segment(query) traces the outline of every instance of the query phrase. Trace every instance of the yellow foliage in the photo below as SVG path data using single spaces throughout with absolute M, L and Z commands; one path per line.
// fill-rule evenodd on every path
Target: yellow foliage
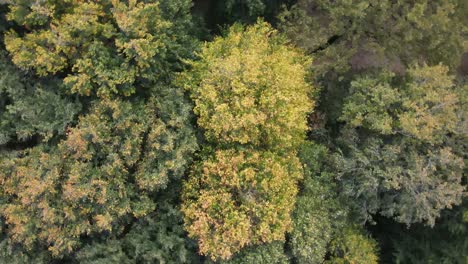
M 261 147 L 283 149 L 292 148 L 301 144 L 307 129 L 306 116 L 312 109 L 313 103 L 311 99 L 312 87 L 306 82 L 307 70 L 312 61 L 300 51 L 288 45 L 279 33 L 266 23 L 261 22 L 245 29 L 238 25 L 232 27 L 226 37 L 219 37 L 204 46 L 200 54 L 200 60 L 192 62 L 193 70 L 182 75 L 181 82 L 184 87 L 190 91 L 195 104 L 194 112 L 199 116 L 198 123 L 205 131 L 205 136 L 211 141 L 219 143 L 228 143 L 249 144 Z
M 290 213 L 294 207 L 297 190 L 297 182 L 302 176 L 301 164 L 295 155 L 281 156 L 270 152 L 223 150 L 219 150 L 212 156 L 207 156 L 205 160 L 195 166 L 191 179 L 184 186 L 184 204 L 182 209 L 190 236 L 199 240 L 200 253 L 208 255 L 213 259 L 228 259 L 235 253 L 246 246 L 270 242 L 276 240 L 284 240 L 285 232 L 291 229 L 291 222 Z

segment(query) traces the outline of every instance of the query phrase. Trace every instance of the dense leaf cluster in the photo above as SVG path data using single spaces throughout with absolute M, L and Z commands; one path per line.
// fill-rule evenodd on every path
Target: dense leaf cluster
M 189 57 L 194 40 L 187 34 L 191 27 L 189 9 L 191 4 L 189 0 L 171 1 L 50 1 L 27 1 L 19 0 L 10 2 L 10 11 L 7 18 L 26 28 L 27 32 L 8 31 L 5 36 L 5 44 L 15 63 L 22 68 L 35 70 L 38 75 L 45 76 L 50 74 L 67 73 L 64 82 L 71 92 L 87 95 L 95 93 L 103 98 L 113 94 L 132 95 L 139 87 L 134 84 L 145 86 L 145 82 L 163 77 L 172 69 L 180 68 L 179 59 Z
M 1 203 L 2 215 L 8 225 L 7 231 L 14 241 L 19 242 L 30 248 L 38 243 L 45 244 L 55 256 L 70 252 L 80 244 L 80 235 L 94 235 L 104 232 L 122 232 L 122 225 L 134 218 L 141 218 L 153 210 L 156 204 L 150 199 L 151 192 L 166 187 L 170 178 L 179 177 L 187 165 L 188 159 L 181 160 L 177 157 L 190 155 L 195 149 L 193 133 L 186 127 L 178 109 L 171 109 L 178 112 L 177 119 L 161 119 L 157 99 L 151 98 L 147 104 L 130 103 L 117 100 L 104 100 L 95 105 L 89 114 L 80 119 L 77 126 L 67 131 L 67 139 L 59 143 L 57 147 L 48 148 L 41 146 L 13 155 L 17 157 L 6 159 L 0 165 L 1 195 L 5 203 Z
M 280 264 L 467 263 L 468 229 L 466 160 L 468 143 L 468 54 L 466 38 L 468 31 L 468 1 L 458 0 L 377 1 L 373 0 L 194 0 L 0 0 L 0 263 L 26 264 L 135 263 Z
M 181 77 L 181 82 L 190 92 L 195 104 L 194 111 L 198 116 L 198 124 L 204 131 L 205 137 L 214 149 L 206 148 L 202 156 L 202 161 L 194 165 L 190 178 L 185 185 L 183 196 L 183 210 L 189 235 L 199 240 L 200 253 L 209 255 L 213 259 L 227 259 L 244 247 L 285 239 L 285 232 L 291 229 L 290 213 L 294 205 L 294 198 L 297 193 L 297 181 L 302 177 L 301 164 L 295 155 L 297 146 L 304 140 L 306 125 L 306 115 L 312 106 L 309 96 L 312 90 L 306 82 L 306 66 L 310 61 L 298 51 L 287 45 L 281 35 L 264 22 L 260 22 L 247 28 L 237 25 L 231 27 L 225 38 L 217 38 L 202 49 L 199 60 L 192 63 L 192 69 Z
M 381 211 L 384 215 L 395 218 L 400 222 L 407 223 L 426 222 L 433 226 L 441 210 L 460 203 L 465 189 L 462 183 L 462 177 L 464 165 L 463 159 L 456 142 L 463 139 L 462 121 L 459 117 L 461 108 L 459 91 L 453 82 L 453 77 L 447 74 L 448 68 L 440 66 L 410 68 L 406 78 L 399 80 L 385 73 L 375 77 L 363 77 L 351 82 L 350 94 L 345 101 L 341 118 L 346 124 L 338 141 L 343 150 L 343 159 L 341 175 L 344 186 L 342 190 L 363 203 L 359 206 L 364 213 Z
M 19 72 L 7 59 L 6 55 L 2 52 L 0 58 L 0 146 L 10 143 L 19 142 L 24 142 L 39 137 L 41 141 L 47 141 L 55 136 L 64 134 L 67 126 L 72 124 L 77 114 L 81 108 L 80 102 L 72 98 L 67 98 L 64 93 L 60 81 L 56 80 L 30 80 L 27 74 Z

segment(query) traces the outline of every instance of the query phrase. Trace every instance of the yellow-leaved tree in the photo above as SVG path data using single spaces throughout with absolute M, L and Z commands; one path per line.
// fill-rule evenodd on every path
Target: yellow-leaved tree
M 209 256 L 214 260 L 231 258 L 233 254 L 245 247 L 284 239 L 292 224 L 290 214 L 294 207 L 298 180 L 302 178 L 302 167 L 296 155 L 298 146 L 304 141 L 307 124 L 307 115 L 314 105 L 311 99 L 313 89 L 307 82 L 307 68 L 311 61 L 302 52 L 287 44 L 286 40 L 268 24 L 261 21 L 254 25 L 246 28 L 240 25 L 232 25 L 225 37 L 219 37 L 204 46 L 197 61 L 191 63 L 192 69 L 181 76 L 180 84 L 190 91 L 195 104 L 194 110 L 198 117 L 198 124 L 203 130 L 209 145 L 200 153 L 201 161 L 195 164 L 189 179 L 184 186 L 182 211 L 185 215 L 186 229 L 191 237 L 198 239 L 201 253 Z

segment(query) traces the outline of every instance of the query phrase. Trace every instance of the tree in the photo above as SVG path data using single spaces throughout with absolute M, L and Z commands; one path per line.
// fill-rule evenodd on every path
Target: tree
M 159 196 L 157 210 L 132 224 L 127 233 L 119 237 L 106 237 L 106 239 L 100 239 L 86 246 L 77 253 L 77 262 L 82 263 L 103 264 L 115 262 L 124 263 L 187 263 L 194 264 L 200 262 L 200 257 L 196 251 L 196 242 L 188 239 L 183 228 L 183 220 L 181 212 L 177 208 L 178 199 L 176 199 L 180 188 L 180 183 L 175 180 L 168 188 L 157 195 Z
M 301 166 L 297 158 L 293 156 L 282 156 L 269 152 L 263 152 L 251 150 L 242 151 L 228 150 L 217 150 L 214 155 L 207 155 L 193 168 L 192 175 L 188 182 L 184 185 L 183 204 L 182 210 L 185 216 L 186 228 L 190 236 L 198 239 L 201 254 L 207 254 L 214 260 L 218 258 L 226 260 L 245 246 L 266 243 L 276 240 L 284 240 L 285 232 L 291 230 L 291 223 L 290 214 L 295 202 L 294 198 L 297 192 L 296 183 L 302 176 Z
M 217 1 L 213 4 L 213 8 L 216 12 L 215 16 L 217 24 L 231 23 L 236 22 L 242 22 L 253 23 L 260 17 L 264 18 L 270 22 L 274 22 L 276 16 L 281 10 L 284 5 L 289 5 L 294 1 L 286 0 L 228 0 L 226 1 Z
M 203 129 L 207 140 L 216 144 L 231 145 L 249 145 L 259 148 L 293 149 L 303 141 L 307 127 L 305 115 L 312 110 L 313 105 L 309 97 L 313 91 L 311 87 L 305 80 L 310 59 L 299 51 L 287 45 L 285 39 L 263 21 L 245 29 L 239 25 L 233 25 L 225 37 L 218 37 L 212 42 L 205 45 L 199 55 L 200 59 L 191 63 L 192 69 L 182 75 L 180 83 L 190 92 L 195 104 L 194 112 L 198 115 L 198 125 Z
M 2 52 L 0 53 L 0 145 L 19 141 L 23 142 L 28 140 L 35 136 L 40 136 L 43 141 L 46 141 L 57 135 L 63 135 L 67 126 L 73 122 L 75 117 L 80 110 L 81 104 L 75 100 L 68 99 L 60 90 L 61 83 L 57 80 L 42 81 L 34 80 L 26 74 L 21 73 L 18 69 L 12 66 Z
M 346 224 L 347 209 L 341 201 L 336 188 L 334 168 L 331 163 L 332 163 L 330 152 L 324 145 L 308 142 L 300 148 L 299 156 L 304 166 L 304 178 L 300 185 L 300 191 L 298 195 L 295 209 L 292 216 L 293 222 L 293 228 L 289 235 L 288 244 L 295 263 L 323 263 L 330 249 L 329 245 L 332 240 Z
M 9 2 L 10 11 L 7 17 L 22 27 L 21 31 L 10 30 L 5 37 L 6 48 L 12 55 L 13 63 L 24 69 L 34 69 L 39 76 L 46 76 L 52 74 L 65 74 L 64 82 L 71 92 L 86 95 L 96 94 L 101 97 L 108 97 L 114 94 L 127 95 L 135 93 L 136 89 L 148 88 L 146 83 L 164 78 L 172 70 L 181 70 L 181 58 L 189 58 L 196 42 L 188 33 L 191 29 L 190 0 L 168 1 L 126 1 L 110 0 L 95 2 L 85 1 L 47 1 L 13 0 Z
M 324 263 L 331 264 L 345 264 L 362 263 L 377 264 L 379 259 L 377 249 L 377 242 L 373 239 L 365 234 L 363 230 L 357 226 L 350 225 L 344 229 L 341 235 L 336 237 L 332 242 L 331 245 L 332 250 L 330 260 L 328 260 Z
M 361 0 L 332 2 L 324 0 L 299 0 L 293 7 L 282 15 L 282 28 L 295 43 L 313 53 L 316 58 L 316 64 L 314 68 L 317 78 L 334 71 L 342 74 L 351 69 L 355 71 L 372 68 L 388 68 L 397 73 L 404 73 L 406 66 L 416 61 L 434 64 L 441 62 L 452 67 L 457 63 L 463 50 L 464 39 L 463 34 L 466 30 L 464 2 L 459 0 L 447 1 L 442 0 L 434 1 L 423 0 L 417 1 L 377 1 Z
M 52 263 L 51 258 L 45 251 L 36 251 L 28 252 L 23 249 L 18 249 L 18 246 L 10 244 L 6 238 L 0 238 L 0 260 L 2 263 L 21 264 L 29 263 L 46 264 Z
M 208 255 L 212 260 L 227 260 L 244 247 L 285 239 L 285 232 L 291 229 L 291 214 L 297 192 L 297 182 L 302 176 L 302 167 L 296 155 L 298 147 L 304 140 L 307 127 L 306 116 L 313 104 L 309 96 L 312 90 L 306 82 L 307 72 L 305 67 L 310 60 L 299 51 L 286 44 L 285 39 L 267 24 L 261 21 L 254 25 L 246 28 L 239 25 L 232 26 L 225 37 L 218 38 L 203 47 L 198 60 L 191 63 L 192 69 L 181 75 L 180 84 L 190 91 L 195 104 L 194 112 L 198 115 L 198 123 L 209 143 L 200 156 L 201 160 L 194 165 L 190 177 L 184 185 L 182 210 L 185 217 L 186 228 L 190 237 L 198 239 L 201 254 Z
M 395 234 L 391 236 L 394 249 L 394 259 L 395 263 L 441 263 L 445 264 L 454 263 L 465 263 L 468 259 L 465 252 L 468 250 L 468 242 L 466 238 L 468 230 L 468 213 L 466 201 L 462 205 L 450 210 L 445 210 L 434 228 L 420 225 L 415 226 L 409 229 L 403 226 L 397 226 Z
M 119 100 L 104 100 L 96 103 L 89 114 L 81 117 L 77 126 L 68 131 L 67 138 L 56 146 L 43 145 L 15 153 L 11 152 L 0 162 L 0 213 L 7 225 L 6 232 L 11 240 L 22 245 L 28 249 L 38 246 L 47 247 L 55 257 L 59 257 L 71 252 L 80 246 L 82 236 L 99 236 L 105 233 L 121 234 L 125 225 L 135 218 L 142 218 L 154 210 L 155 202 L 151 195 L 156 191 L 166 187 L 170 179 L 179 178 L 190 161 L 191 155 L 196 148 L 196 142 L 190 126 L 187 106 L 176 90 L 169 90 L 168 94 L 159 98 L 152 98 L 145 104 L 138 102 L 131 103 Z
M 283 243 L 276 241 L 271 243 L 259 245 L 252 247 L 247 248 L 243 250 L 239 253 L 235 255 L 232 259 L 225 261 L 217 262 L 223 264 L 290 264 L 288 256 L 284 252 L 283 247 Z M 206 263 L 210 263 L 209 261 Z
M 462 109 L 460 89 L 455 85 L 445 66 L 433 66 L 415 67 L 408 70 L 408 76 L 401 80 L 388 74 L 359 78 L 351 83 L 350 94 L 345 100 L 341 121 L 346 122 L 337 143 L 343 153 L 337 155 L 344 160 L 338 166 L 342 184 L 342 192 L 350 196 L 358 203 L 357 207 L 363 214 L 379 212 L 387 217 L 394 217 L 397 221 L 408 224 L 424 222 L 432 226 L 442 210 L 459 204 L 466 188 L 461 181 L 464 167 L 463 156 L 464 150 L 458 142 L 463 142 L 466 138 L 461 117 Z
M 432 1 L 422 0 L 414 2 L 376 1 L 363 0 L 330 2 L 324 1 L 299 0 L 292 8 L 282 13 L 280 27 L 295 44 L 305 49 L 314 56 L 314 81 L 321 91 L 317 109 L 326 120 L 326 129 L 333 138 L 339 129 L 338 119 L 341 114 L 343 101 L 349 93 L 350 82 L 354 80 L 357 74 L 372 74 L 377 71 L 393 72 L 399 76 L 404 76 L 408 68 L 415 63 L 433 65 L 441 63 L 448 66 L 451 73 L 455 72 L 464 49 L 464 33 L 466 29 L 465 1 Z

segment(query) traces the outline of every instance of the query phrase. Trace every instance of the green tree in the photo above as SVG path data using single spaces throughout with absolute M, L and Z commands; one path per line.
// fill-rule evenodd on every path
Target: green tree
M 349 225 L 351 226 L 346 227 L 340 235 L 334 238 L 331 244 L 331 259 L 324 262 L 328 264 L 349 264 L 360 263 L 377 264 L 379 259 L 377 248 L 377 242 L 366 234 L 360 227 Z
M 325 146 L 309 142 L 301 147 L 299 155 L 304 167 L 304 178 L 300 186 L 300 192 L 297 198 L 296 207 L 292 216 L 293 220 L 293 229 L 290 233 L 288 242 L 291 253 L 296 263 L 323 263 L 329 250 L 329 244 L 346 223 L 347 210 L 341 202 L 337 192 L 334 169 L 329 151 Z
M 183 59 L 190 58 L 198 43 L 191 34 L 192 26 L 190 11 L 191 1 L 186 0 L 174 1 L 50 1 L 8 0 L 0 3 L 1 41 L 0 54 L 0 262 L 17 263 L 52 263 L 56 261 L 73 262 L 75 250 L 90 243 L 102 250 L 116 248 L 130 252 L 133 246 L 147 239 L 152 239 L 146 232 L 158 231 L 175 241 L 173 245 L 156 252 L 164 238 L 149 241 L 147 249 L 155 254 L 141 254 L 141 259 L 135 259 L 131 252 L 125 256 L 136 261 L 160 261 L 191 262 L 193 244 L 184 242 L 182 229 L 166 230 L 172 221 L 180 221 L 180 215 L 160 202 L 159 192 L 167 187 L 170 181 L 181 177 L 190 163 L 197 144 L 192 125 L 192 108 L 181 89 L 168 84 L 174 72 L 183 69 Z M 12 60 L 21 70 L 11 65 L 10 60 L 3 52 L 3 41 Z M 128 96 L 137 93 L 126 101 L 115 99 L 116 95 Z M 112 241 L 107 245 L 99 244 L 100 239 Z M 155 205 L 160 205 L 164 208 L 154 212 Z M 6 23 L 4 14 L 5 8 L 9 9 Z M 88 247 L 85 255 L 94 256 Z M 135 228 L 128 233 L 128 228 L 134 224 Z
M 19 249 L 18 245 L 13 245 L 9 242 L 7 238 L 3 237 L 4 238 L 0 238 L 0 263 L 22 264 L 31 263 L 44 264 L 48 264 L 52 263 L 52 259 L 49 254 L 46 253 L 46 250 L 40 251 L 30 251 L 28 252 L 23 249 Z
M 460 203 L 465 190 L 462 177 L 464 167 L 462 142 L 466 141 L 466 132 L 463 125 L 462 90 L 455 84 L 446 67 L 440 65 L 434 66 L 414 67 L 408 70 L 407 76 L 402 79 L 386 74 L 359 78 L 351 83 L 350 93 L 345 100 L 340 120 L 346 123 L 337 142 L 342 152 L 338 155 L 342 160 L 338 167 L 342 186 L 342 192 L 351 197 L 358 203 L 357 207 L 363 214 L 379 212 L 387 217 L 394 217 L 397 221 L 408 224 L 423 222 L 433 226 L 441 210 Z
M 284 246 L 282 242 L 276 241 L 275 242 L 264 244 L 246 248 L 236 255 L 230 260 L 217 262 L 221 264 L 289 264 L 290 262 L 288 256 L 284 252 Z M 209 261 L 206 263 L 210 263 Z
M 7 17 L 22 27 L 21 31 L 10 30 L 5 37 L 6 48 L 12 55 L 13 63 L 24 69 L 34 69 L 39 76 L 46 76 L 52 74 L 65 74 L 64 82 L 71 92 L 87 95 L 96 94 L 101 97 L 108 97 L 114 94 L 129 95 L 140 89 L 150 88 L 145 84 L 165 77 L 172 70 L 182 69 L 181 59 L 190 57 L 197 41 L 188 34 L 192 27 L 190 11 L 191 1 L 187 0 L 169 1 L 121 1 L 117 0 L 93 1 L 47 1 L 13 0 L 8 2 L 10 10 Z
M 282 15 L 282 28 L 293 41 L 313 53 L 316 58 L 316 64 L 314 69 L 317 73 L 317 77 L 327 74 L 331 71 L 344 72 L 351 69 L 357 71 L 370 68 L 388 68 L 400 73 L 405 71 L 405 66 L 415 61 L 424 62 L 434 64 L 441 62 L 452 67 L 457 66 L 460 56 L 463 52 L 464 34 L 467 30 L 466 23 L 466 10 L 463 6 L 465 1 L 457 0 L 447 1 L 443 0 L 393 1 L 388 0 L 380 1 L 360 0 L 331 2 L 326 0 L 299 0 L 293 7 Z
M 282 10 L 283 5 L 289 5 L 294 1 L 288 0 L 228 0 L 226 1 L 213 1 L 214 9 L 217 13 L 217 17 L 216 22 L 219 24 L 227 23 L 240 22 L 254 23 L 259 17 L 263 17 L 268 21 L 272 22 L 275 20 L 275 16 Z
M 466 263 L 468 260 L 466 253 L 468 250 L 468 240 L 466 239 L 468 230 L 468 212 L 466 200 L 464 204 L 453 209 L 444 211 L 441 217 L 437 222 L 436 226 L 432 228 L 425 226 L 417 225 L 408 229 L 405 227 L 399 226 L 395 235 L 391 236 L 394 248 L 394 259 L 395 263 L 439 263 L 443 264 L 456 263 Z
M 154 210 L 155 203 L 150 194 L 167 186 L 169 179 L 180 177 L 190 160 L 191 155 L 196 148 L 195 139 L 188 120 L 188 105 L 183 103 L 183 98 L 177 96 L 176 90 L 171 89 L 168 95 L 158 99 L 152 98 L 145 104 L 137 102 L 130 103 L 118 100 L 104 100 L 95 104 L 90 113 L 80 118 L 78 125 L 68 131 L 66 139 L 57 145 L 51 147 L 44 145 L 16 153 L 12 152 L 1 161 L 0 168 L 0 213 L 7 225 L 6 232 L 11 240 L 30 249 L 38 245 L 47 247 L 54 256 L 61 256 L 71 252 L 81 245 L 81 236 L 93 237 L 108 232 L 119 234 L 125 225 L 134 218 L 141 218 Z
M 41 137 L 42 141 L 46 141 L 57 135 L 64 135 L 66 127 L 73 123 L 75 117 L 81 108 L 80 103 L 75 100 L 68 99 L 63 93 L 59 87 L 61 86 L 60 81 L 56 80 L 42 81 L 44 80 L 35 80 L 15 67 L 10 64 L 6 56 L 0 50 L 0 146 L 8 143 L 23 142 L 28 140 L 35 136 Z
M 156 211 L 132 224 L 129 231 L 122 237 L 107 237 L 107 239 L 100 239 L 86 246 L 77 253 L 77 261 L 80 263 L 97 264 L 101 263 L 104 264 L 117 262 L 122 263 L 187 263 L 194 264 L 200 262 L 200 257 L 196 251 L 196 242 L 188 239 L 183 228 L 183 220 L 181 212 L 175 207 L 179 201 L 176 198 L 180 190 L 179 182 L 176 181 L 161 193 L 157 194 L 163 197 L 158 199 L 158 205 Z

